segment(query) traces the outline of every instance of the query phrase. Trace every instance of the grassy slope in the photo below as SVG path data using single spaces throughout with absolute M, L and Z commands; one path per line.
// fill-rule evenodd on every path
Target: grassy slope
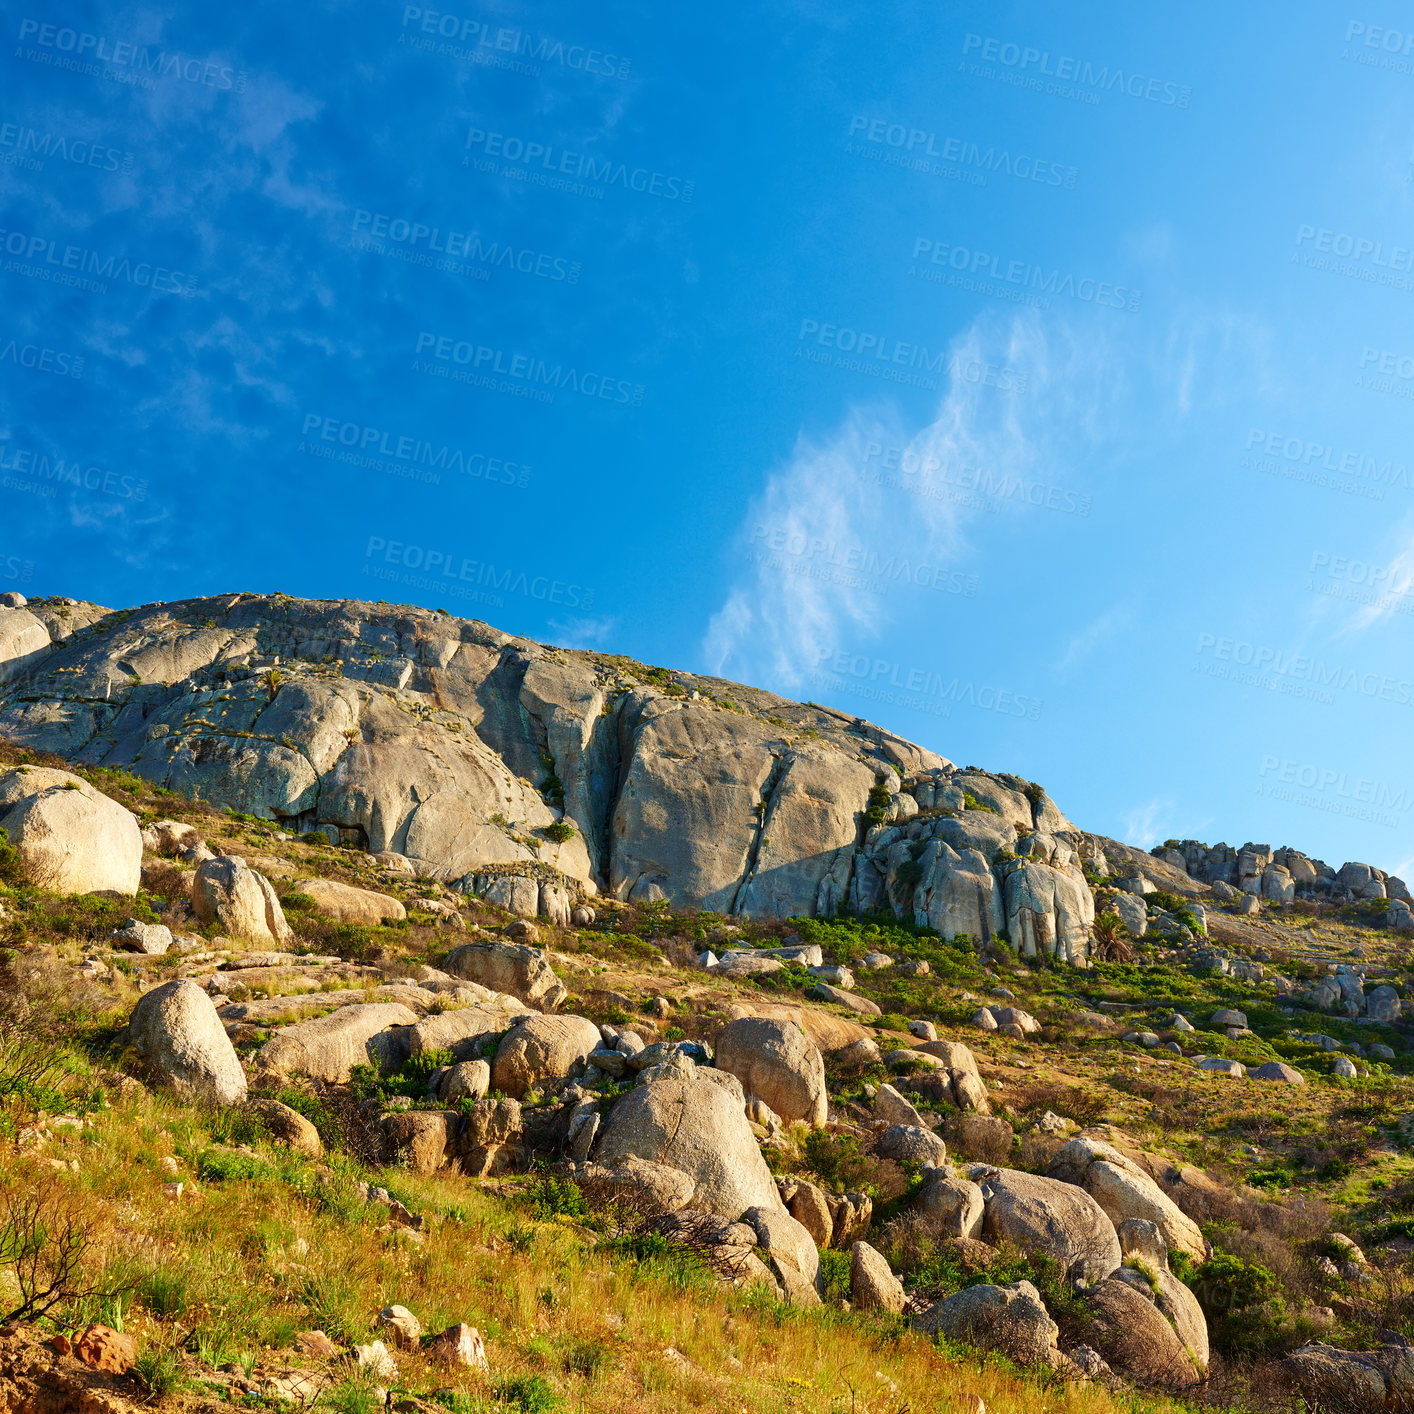
M 533 1375 L 576 1408 L 699 1406 L 703 1408 L 900 1410 L 977 1392 L 992 1409 L 1108 1406 L 1104 1392 L 1053 1389 L 1045 1395 L 997 1362 L 929 1347 L 892 1324 L 828 1311 L 798 1316 L 716 1288 L 695 1266 L 664 1253 L 642 1263 L 573 1222 L 537 1219 L 525 1203 L 449 1175 L 420 1180 L 398 1170 L 380 1179 L 433 1224 L 423 1249 L 377 1230 L 378 1213 L 353 1200 L 354 1161 L 336 1157 L 328 1180 L 286 1157 L 244 1176 L 200 1177 L 211 1143 L 259 1138 L 154 1096 L 120 1100 L 110 1088 L 90 1130 L 60 1133 L 40 1150 L 5 1155 L 5 1166 L 61 1188 L 64 1202 L 91 1211 L 110 1241 L 106 1260 L 134 1285 L 124 1320 L 140 1336 L 153 1382 L 194 1378 L 241 1354 L 268 1368 L 301 1363 L 288 1344 L 297 1330 L 319 1325 L 340 1339 L 369 1334 L 374 1313 L 390 1301 L 410 1306 L 429 1329 L 464 1318 L 488 1336 L 491 1382 L 468 1379 L 476 1400 L 536 1401 L 538 1385 L 504 1383 Z M 1311 1277 L 1324 1234 L 1335 1221 L 1373 1239 L 1396 1238 L 1414 1205 L 1414 1173 L 1392 1125 L 1414 1097 L 1404 1058 L 1353 1084 L 1329 1080 L 1330 1056 L 1284 1036 L 1290 1026 L 1369 1041 L 1382 1031 L 1323 1018 L 1282 1016 L 1268 990 L 1181 969 L 1151 953 L 1086 974 L 1008 963 L 987 969 L 973 952 L 887 923 L 748 924 L 747 940 L 768 940 L 798 929 L 845 963 L 877 948 L 930 961 L 928 977 L 860 973 L 860 988 L 887 1011 L 877 1028 L 884 1047 L 905 1044 L 904 1020 L 922 1015 L 974 1047 L 999 1109 L 1020 1130 L 1048 1107 L 1082 1122 L 1111 1122 L 1137 1143 L 1227 1178 L 1241 1200 L 1208 1227 L 1219 1246 L 1276 1271 L 1289 1308 L 1327 1300 L 1338 1310 L 1333 1339 L 1359 1345 L 1396 1310 Z M 711 918 L 627 909 L 592 931 L 547 930 L 577 1011 L 619 1021 L 659 995 L 672 1003 L 658 1034 L 710 1037 L 734 999 L 801 999 L 803 978 L 792 971 L 749 987 L 667 967 L 716 926 Z M 118 983 L 75 988 L 67 970 L 125 917 L 159 909 L 160 895 L 127 902 L 60 900 L 22 889 L 4 897 L 0 938 L 62 984 L 73 1109 L 94 1089 L 91 1068 L 136 995 L 135 976 L 158 979 L 180 959 L 134 959 Z M 224 817 L 111 772 L 83 772 L 148 820 L 170 815 L 196 822 L 215 848 L 240 852 L 280 883 L 313 873 L 413 895 L 428 885 L 391 883 L 356 852 L 277 839 L 267 823 Z M 1079 1001 L 1118 1003 L 1127 1026 L 1156 1028 L 1177 1006 L 1201 1026 L 1217 1005 L 1244 1008 L 1257 1035 L 1232 1042 L 1214 1031 L 1185 1039 L 1185 1047 L 1255 1062 L 1276 1056 L 1302 1066 L 1313 1082 L 1302 1090 L 1197 1076 L 1182 1063 L 1063 1021 Z M 348 928 L 290 909 L 302 947 L 352 958 L 429 962 L 461 938 L 420 915 L 398 928 Z M 1223 932 L 1280 956 L 1305 927 L 1333 957 L 1360 943 L 1373 960 L 1405 965 L 1404 947 L 1354 915 L 1308 919 L 1223 920 Z M 820 1144 L 775 1158 L 777 1166 L 848 1186 L 875 1182 L 881 1202 L 899 1193 L 908 1178 Z M 965 1024 L 987 988 L 1001 980 L 1048 1025 L 1041 1044 L 985 1037 Z M 880 1072 L 831 1077 L 837 1106 L 850 1113 Z M 169 1153 L 201 1196 L 164 1199 L 161 1159 Z M 448 1384 L 448 1376 L 403 1357 L 404 1382 L 425 1392 Z M 1273 1324 L 1271 1349 L 1290 1347 L 1300 1323 Z M 13 1106 L 2 1122 L 11 1136 L 22 1119 Z M 44 1160 L 78 1158 L 77 1174 Z M 0 764 L 21 754 L 0 747 Z

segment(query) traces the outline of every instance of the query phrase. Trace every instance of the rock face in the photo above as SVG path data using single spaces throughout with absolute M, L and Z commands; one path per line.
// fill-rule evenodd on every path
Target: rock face
M 202 862 L 197 868 L 192 887 L 192 904 L 198 920 L 204 924 L 216 924 L 232 936 L 268 944 L 285 944 L 294 937 L 273 888 L 264 876 L 246 866 L 239 856 L 219 856 Z
M 0 777 L 0 825 L 16 849 L 26 878 L 34 885 L 57 893 L 76 894 L 110 891 L 135 896 L 141 881 L 142 835 L 134 815 L 80 778 L 64 771 L 41 767 L 21 767 Z
M 112 613 L 92 604 L 66 604 L 64 618 L 42 601 L 0 609 L 0 737 L 92 764 L 119 764 L 162 786 L 274 820 L 295 834 L 315 829 L 532 916 L 563 924 L 594 891 L 756 916 L 822 915 L 879 908 L 980 940 L 1015 926 L 1020 946 L 1074 956 L 1084 951 L 1084 901 L 1072 892 L 1070 859 L 1082 838 L 1039 788 L 1017 777 L 956 770 L 950 762 L 862 720 L 734 683 L 635 669 L 587 652 L 546 648 L 483 624 L 409 606 L 231 594 Z M 1022 835 L 1035 836 L 1026 879 L 1004 879 L 990 861 Z M 873 827 L 866 817 L 879 782 L 887 786 L 886 824 Z M 575 833 L 561 843 L 545 833 L 562 819 Z
M 544 1010 L 554 1010 L 568 993 L 550 965 L 542 949 L 520 944 L 491 940 L 468 944 L 453 949 L 442 964 L 443 970 L 453 976 L 467 979 L 497 991 L 508 993 L 531 1005 Z
M 728 1090 L 698 1075 L 665 1078 L 637 1086 L 615 1103 L 600 1133 L 594 1157 L 611 1168 L 620 1160 L 634 1159 L 676 1171 L 691 1183 L 687 1203 L 734 1222 L 748 1208 L 782 1208 L 775 1182 L 760 1153 L 741 1105 Z
M 193 1098 L 222 1105 L 235 1105 L 245 1100 L 247 1085 L 245 1074 L 209 996 L 190 979 L 175 979 L 153 988 L 139 1000 L 129 1021 L 128 1040 L 147 1068 L 163 1083 Z
M 828 1095 L 824 1064 L 820 1051 L 793 1022 L 754 1017 L 732 1020 L 718 1035 L 716 1042 L 716 1065 L 740 1079 L 746 1095 L 761 1098 L 787 1125 L 800 1119 L 814 1128 L 823 1125 L 828 1115 Z

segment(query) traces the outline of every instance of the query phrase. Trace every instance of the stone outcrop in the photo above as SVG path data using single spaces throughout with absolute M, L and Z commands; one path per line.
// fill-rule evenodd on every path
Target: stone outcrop
M 529 917 L 565 925 L 595 892 L 755 916 L 824 915 L 879 907 L 980 941 L 1016 925 L 1024 947 L 1082 955 L 1084 920 L 1064 858 L 1082 838 L 1039 787 L 1018 777 L 966 770 L 861 719 L 747 687 L 536 644 L 476 622 L 408 606 L 230 594 L 116 612 L 69 602 L 62 615 L 42 601 L 0 609 L 0 736 L 87 763 L 121 765 L 164 787 L 276 821 L 295 834 L 317 830 Z M 1054 842 L 1034 851 L 1034 877 L 1007 885 L 994 860 L 1021 836 Z M 881 781 L 887 790 L 883 825 L 870 820 Z
M 229 935 L 259 943 L 278 945 L 287 944 L 293 936 L 273 887 L 263 875 L 250 869 L 239 856 L 218 856 L 198 864 L 192 886 L 192 906 L 199 922 L 218 926 Z
M 494 990 L 512 995 L 531 1006 L 551 1011 L 563 1001 L 567 993 L 542 949 L 522 944 L 489 940 L 462 945 L 452 950 L 442 964 L 442 969 L 452 976 L 467 979 Z
M 409 1029 L 418 1022 L 417 1014 L 404 1004 L 391 1002 L 347 1005 L 319 1018 L 282 1027 L 271 1036 L 256 1055 L 255 1070 L 274 1076 L 302 1074 L 314 1079 L 345 1083 L 356 1065 L 371 1065 L 385 1073 L 399 1068 L 409 1055 Z
M 60 894 L 82 894 L 111 891 L 130 896 L 136 894 L 141 882 L 142 837 L 138 822 L 132 813 L 74 774 L 52 768 L 23 766 L 0 776 L 0 824 L 17 850 L 24 877 L 35 886 Z
M 152 1077 L 191 1098 L 223 1105 L 237 1105 L 246 1098 L 247 1084 L 243 1069 L 209 996 L 190 979 L 173 979 L 146 992 L 134 1008 L 127 1029 L 127 1040 Z
M 1120 1266 L 1121 1251 L 1113 1222 L 1090 1194 L 1074 1185 L 1012 1169 L 992 1169 L 976 1176 L 985 1204 L 983 1238 L 991 1243 L 1009 1242 L 1025 1250 L 1038 1250 L 1053 1258 L 1068 1273 L 1096 1283 Z
M 764 1018 L 742 1018 L 730 1022 L 716 1038 L 716 1066 L 738 1077 L 746 1094 L 762 1100 L 787 1124 L 800 1120 L 815 1128 L 824 1124 L 828 1113 L 828 1094 L 824 1064 L 820 1051 L 794 1022 Z

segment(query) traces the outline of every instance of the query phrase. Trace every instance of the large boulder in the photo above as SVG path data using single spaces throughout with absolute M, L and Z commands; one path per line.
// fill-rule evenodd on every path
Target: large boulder
M 1008 1286 L 980 1285 L 965 1289 L 935 1304 L 913 1322 L 916 1329 L 926 1334 L 941 1335 L 950 1340 L 1001 1352 L 1021 1365 L 1062 1368 L 1065 1363 L 1056 1346 L 1059 1331 L 1034 1284 L 1023 1280 Z
M 473 1061 L 480 1055 L 482 1038 L 505 1032 L 510 1019 L 504 1010 L 493 1006 L 477 1005 L 428 1015 L 411 1028 L 409 1035 L 409 1055 L 416 1056 L 429 1051 L 448 1050 L 457 1061 Z
M 311 1121 L 298 1111 L 278 1100 L 266 1098 L 250 1100 L 247 1107 L 273 1138 L 309 1158 L 317 1159 L 323 1156 L 323 1146 L 317 1129 Z
M 877 1153 L 882 1157 L 897 1162 L 912 1162 L 922 1166 L 940 1167 L 946 1163 L 947 1151 L 945 1142 L 928 1128 L 904 1124 L 894 1124 L 881 1135 L 876 1146 Z
M 746 1094 L 762 1099 L 787 1125 L 800 1119 L 814 1128 L 823 1125 L 828 1115 L 828 1094 L 824 1064 L 820 1051 L 792 1021 L 751 1017 L 730 1021 L 716 1038 L 716 1066 L 738 1077 Z
M 1079 1136 L 1066 1143 L 1051 1160 L 1046 1169 L 1046 1176 L 1083 1187 L 1099 1204 L 1116 1228 L 1127 1219 L 1142 1219 L 1156 1224 L 1169 1250 L 1181 1250 L 1199 1263 L 1208 1257 L 1210 1249 L 1199 1228 L 1138 1164 L 1104 1141 Z
M 851 1250 L 850 1286 L 851 1300 L 856 1309 L 865 1310 L 880 1309 L 892 1314 L 899 1314 L 903 1311 L 906 1299 L 903 1286 L 881 1254 L 866 1242 L 856 1240 Z
M 1373 1351 L 1353 1352 L 1314 1341 L 1292 1352 L 1285 1363 L 1312 1408 L 1339 1414 L 1365 1414 L 1369 1411 L 1414 1408 L 1414 1350 L 1402 1345 L 1387 1345 Z
M 267 1040 L 255 1057 L 255 1070 L 274 1076 L 302 1075 L 335 1083 L 347 1083 L 354 1066 L 371 1065 L 385 1073 L 399 1068 L 409 1055 L 409 1029 L 419 1021 L 416 1013 L 402 1003 L 368 1003 L 341 1007 L 323 1017 L 280 1028 Z
M 513 995 L 523 1002 L 546 1011 L 552 1010 L 564 1000 L 568 993 L 550 965 L 543 949 L 493 939 L 466 944 L 453 949 L 441 966 L 448 974 L 476 982 L 493 990 Z
M 765 1260 L 783 1295 L 792 1304 L 804 1306 L 819 1305 L 823 1285 L 817 1248 L 810 1234 L 781 1204 L 777 1195 L 772 1203 L 748 1208 L 739 1217 L 756 1235 L 758 1256 Z
M 340 923 L 368 925 L 377 925 L 406 919 L 406 909 L 403 903 L 390 895 L 360 888 L 336 880 L 314 878 L 301 881 L 294 886 L 296 891 L 310 897 L 319 913 Z
M 209 995 L 190 979 L 175 979 L 153 988 L 138 1001 L 129 1021 L 127 1039 L 149 1073 L 161 1083 L 193 1098 L 222 1105 L 237 1105 L 245 1099 L 247 1088 L 246 1076 Z
M 1207 1328 L 1194 1296 L 1167 1269 L 1141 1271 L 1125 1266 L 1094 1287 L 1088 1294 L 1096 1345 L 1112 1369 L 1138 1384 L 1185 1389 L 1206 1379 L 1208 1358 Z M 1191 1345 L 1185 1343 L 1166 1308 L 1171 1309 L 1190 1334 Z
M 516 1099 L 545 1082 L 563 1080 L 585 1064 L 590 1053 L 599 1046 L 601 1038 L 598 1026 L 586 1018 L 573 1015 L 531 1015 L 511 1028 L 502 1039 L 492 1066 L 492 1087 Z
M 237 856 L 217 856 L 198 864 L 192 886 L 192 906 L 201 924 L 214 924 L 232 936 L 268 944 L 286 944 L 293 938 L 293 933 L 285 919 L 279 900 L 268 880 Z
M 410 1110 L 386 1115 L 381 1122 L 384 1152 L 387 1160 L 404 1162 L 413 1172 L 423 1175 L 434 1173 L 445 1164 L 449 1147 L 456 1141 L 461 1125 L 461 1116 L 455 1111 Z
M 1120 1266 L 1121 1252 L 1114 1225 L 1096 1200 L 1082 1188 L 1058 1180 L 1010 1169 L 995 1169 L 986 1173 L 979 1182 L 986 1207 L 982 1235 L 989 1243 L 1009 1242 L 1027 1252 L 1038 1251 L 1056 1260 L 1066 1273 L 1093 1282 L 1101 1280 Z
M 985 1201 L 979 1185 L 959 1175 L 943 1173 L 926 1183 L 914 1201 L 913 1211 L 926 1221 L 930 1229 L 940 1237 L 979 1239 L 982 1234 L 985 1211 Z
M 0 825 L 16 849 L 26 878 L 36 886 L 56 893 L 79 894 L 109 891 L 135 896 L 141 881 L 142 840 L 139 825 L 133 814 L 79 777 L 64 771 L 41 767 L 21 767 L 0 776 Z
M 597 1143 L 595 1158 L 612 1169 L 622 1160 L 632 1158 L 678 1171 L 691 1181 L 692 1193 L 685 1201 L 734 1222 L 747 1208 L 782 1206 L 776 1184 L 758 1148 L 741 1104 L 725 1089 L 697 1073 L 652 1080 L 623 1095 L 610 1111 Z

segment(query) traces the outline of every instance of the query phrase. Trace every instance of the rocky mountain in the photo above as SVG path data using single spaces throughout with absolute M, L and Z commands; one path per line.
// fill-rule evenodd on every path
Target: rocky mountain
M 562 918 L 575 903 L 603 891 L 636 904 L 659 900 L 744 917 L 826 916 L 891 908 L 899 918 L 980 940 L 1005 932 L 1021 955 L 1085 961 L 1095 908 L 1085 874 L 1131 874 L 1188 896 L 1238 884 L 1277 899 L 1324 878 L 1328 892 L 1385 886 L 1381 872 L 1360 864 L 1322 873 L 1295 851 L 1207 849 L 1192 842 L 1151 855 L 1077 829 L 1039 785 L 1016 776 L 963 767 L 855 716 L 714 678 L 644 666 L 622 656 L 554 648 L 438 611 L 386 604 L 239 593 L 114 611 L 69 599 L 0 600 L 0 737 L 84 764 L 124 768 L 170 790 L 411 863 L 414 871 L 526 914 Z

